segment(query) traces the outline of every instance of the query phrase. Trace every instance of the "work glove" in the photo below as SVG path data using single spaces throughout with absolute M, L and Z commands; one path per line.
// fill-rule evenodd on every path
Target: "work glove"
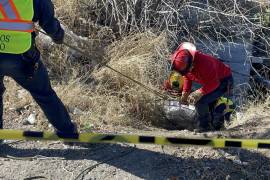
M 189 93 L 187 92 L 183 92 L 181 98 L 180 99 L 180 103 L 184 105 L 188 105 L 188 101 Z
M 163 90 L 167 91 L 171 89 L 171 88 L 170 84 L 168 80 L 166 80 L 163 85 L 162 90 Z
M 199 90 L 197 90 L 193 92 L 189 95 L 187 100 L 189 104 L 195 104 L 200 100 L 203 95 Z
M 59 28 L 59 29 L 55 36 L 52 37 L 53 42 L 57 44 L 63 44 L 64 40 L 65 34 L 64 30 L 61 28 Z

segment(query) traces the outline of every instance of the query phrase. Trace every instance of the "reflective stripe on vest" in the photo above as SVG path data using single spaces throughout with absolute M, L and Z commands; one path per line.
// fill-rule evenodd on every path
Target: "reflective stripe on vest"
M 25 52 L 31 48 L 32 38 L 31 32 L 35 31 L 34 30 L 34 24 L 32 20 L 34 14 L 33 5 L 33 0 L 0 0 L 0 53 L 5 53 L 20 54 Z
M 5 18 L 12 19 L 18 19 L 20 18 L 18 13 L 13 2 L 14 1 L 5 0 L 1 0 L 0 5 L 1 7 L 1 12 L 3 13 L 2 11 L 4 11 L 5 16 L 7 17 Z
M 26 32 L 33 32 L 33 29 L 34 27 L 32 22 L 28 23 L 30 22 L 0 22 L 0 29 L 3 30 L 19 31 Z

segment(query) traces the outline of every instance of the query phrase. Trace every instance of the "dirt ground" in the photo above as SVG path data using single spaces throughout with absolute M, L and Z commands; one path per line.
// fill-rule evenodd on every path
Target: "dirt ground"
M 217 149 L 206 147 L 184 147 L 149 145 L 115 144 L 92 144 L 87 147 L 73 146 L 67 146 L 60 142 L 44 142 L 6 141 L 0 148 L 0 179 L 9 180 L 27 180 L 40 179 L 61 180 L 120 179 L 159 179 L 184 180 L 188 179 L 192 180 L 197 179 L 238 179 L 270 179 L 270 155 L 269 150 Z M 135 134 L 161 136 L 210 137 L 261 138 L 263 139 L 270 138 L 270 111 L 269 103 L 263 106 L 250 108 L 245 117 L 228 127 L 226 131 L 209 132 L 202 134 L 197 134 L 191 131 L 186 130 L 178 131 L 170 131 L 155 127 L 143 127 L 136 129 L 130 127 L 116 126 L 108 124 L 103 124 L 102 128 L 92 130 L 95 132 L 106 133 Z M 33 125 L 26 125 L 23 120 L 36 110 L 36 105 L 27 103 L 27 108 L 23 108 L 12 105 L 11 95 L 6 96 L 4 119 L 4 128 L 9 129 L 18 129 L 38 131 L 44 125 L 41 121 L 47 121 L 39 118 Z M 15 87 L 12 91 L 16 91 Z
M 168 146 L 164 147 L 151 145 L 111 144 L 94 144 L 87 147 L 67 146 L 60 142 L 35 142 L 13 141 L 7 141 L 0 148 L 0 179 L 10 180 L 17 179 L 56 179 L 58 180 L 93 179 L 177 179 L 181 180 L 192 179 L 270 179 L 270 155 L 269 150 L 251 150 L 229 149 L 217 149 L 206 147 L 176 147 Z M 204 134 L 196 134 L 187 130 L 181 131 L 170 131 L 154 128 L 147 128 L 143 131 L 122 127 L 115 127 L 109 132 L 130 133 L 134 133 L 150 135 L 179 136 L 201 136 L 212 137 L 216 136 L 251 137 L 257 137 L 266 138 L 270 136 L 270 117 L 265 117 L 253 123 L 235 127 L 223 132 L 211 132 Z M 36 126 L 30 125 L 22 125 L 22 123 L 14 122 L 10 118 L 5 124 L 6 128 L 15 128 L 37 130 Z M 264 122 L 263 127 L 260 125 Z

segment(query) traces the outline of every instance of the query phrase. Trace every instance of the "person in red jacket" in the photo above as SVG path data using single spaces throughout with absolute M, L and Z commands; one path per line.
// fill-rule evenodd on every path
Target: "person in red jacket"
M 184 76 L 184 80 L 183 91 L 181 98 L 181 102 L 184 104 L 194 104 L 196 108 L 198 114 L 197 119 L 199 123 L 199 131 L 203 132 L 209 130 L 209 105 L 215 101 L 226 93 L 231 91 L 233 84 L 232 72 L 229 66 L 224 64 L 216 58 L 212 56 L 208 55 L 196 50 L 196 46 L 191 43 L 185 42 L 180 45 L 173 55 L 171 61 L 172 69 L 178 72 Z M 201 88 L 191 93 L 192 82 L 194 81 L 202 85 Z

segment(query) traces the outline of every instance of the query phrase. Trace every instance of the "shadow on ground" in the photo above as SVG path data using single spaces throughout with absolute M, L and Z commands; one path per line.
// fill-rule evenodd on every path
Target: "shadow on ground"
M 270 159 L 258 152 L 253 152 L 246 150 L 238 150 L 236 149 L 224 150 L 234 156 L 238 156 L 241 161 L 246 162 L 245 165 L 233 162 L 233 161 L 221 156 L 217 157 L 205 156 L 203 154 L 200 156 L 185 151 L 193 148 L 169 148 L 173 151 L 166 149 L 166 153 L 153 151 L 144 149 L 140 149 L 136 147 L 114 144 L 97 144 L 95 145 L 91 145 L 89 148 L 71 149 L 19 149 L 6 145 L 1 147 L 0 157 L 6 158 L 4 157 L 26 158 L 39 156 L 51 158 L 52 157 L 59 157 L 64 158 L 67 160 L 91 160 L 96 161 L 92 166 L 88 168 L 80 175 L 79 179 L 83 179 L 83 176 L 87 174 L 91 176 L 95 168 L 102 164 L 106 164 L 144 179 L 225 179 L 229 175 L 231 179 L 270 179 Z M 212 152 L 216 150 L 210 149 L 208 150 Z M 153 146 L 149 146 L 150 150 Z

